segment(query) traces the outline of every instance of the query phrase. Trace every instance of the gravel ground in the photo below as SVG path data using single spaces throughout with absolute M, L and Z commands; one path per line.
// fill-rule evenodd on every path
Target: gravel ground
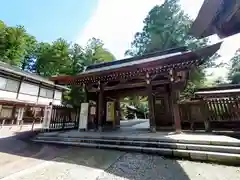
M 162 157 L 143 154 L 133 153 L 128 153 L 123 156 L 115 163 L 102 174 L 97 180 L 150 180 L 240 180 L 240 168 L 238 167 L 225 166 L 213 164 L 209 164 L 196 162 L 177 160 L 166 159 Z

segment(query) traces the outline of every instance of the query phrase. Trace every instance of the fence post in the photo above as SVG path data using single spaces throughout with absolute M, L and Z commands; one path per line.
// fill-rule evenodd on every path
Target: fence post
M 24 123 L 22 119 L 20 122 L 20 132 L 22 130 L 23 124 Z
M 31 129 L 33 132 L 34 128 L 35 121 L 34 119 L 32 125 Z
M 66 111 L 61 112 L 63 113 L 63 118 L 62 131 L 65 127 L 66 117 Z M 64 110 L 64 109 L 63 108 L 63 110 Z
M 2 128 L 3 127 L 5 123 L 5 118 L 2 122 L 1 127 Z
M 204 122 L 205 131 L 207 132 L 211 132 L 211 129 L 209 119 L 209 115 L 208 102 L 205 100 L 201 100 L 201 111 L 203 116 Z

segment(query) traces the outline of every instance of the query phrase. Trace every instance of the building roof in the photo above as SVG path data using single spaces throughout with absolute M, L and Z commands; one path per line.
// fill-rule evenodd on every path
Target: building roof
M 35 81 L 43 83 L 49 86 L 54 86 L 59 89 L 66 89 L 66 90 L 69 88 L 60 85 L 56 85 L 54 82 L 44 78 L 40 76 L 33 73 L 30 73 L 22 70 L 17 67 L 15 67 L 1 61 L 0 62 L 0 71 L 4 72 L 8 74 L 11 74 L 16 76 L 23 77 L 31 81 Z
M 236 94 L 240 95 L 240 84 L 226 84 L 228 85 L 224 85 L 212 87 L 202 88 L 198 89 L 195 93 L 196 96 L 205 97 L 210 97 L 225 96 L 223 95 L 229 96 L 233 95 L 234 97 Z
M 47 104 L 35 103 L 30 101 L 22 100 L 15 99 L 5 98 L 0 98 L 1 105 L 5 105 L 3 104 L 10 105 L 16 105 L 25 106 L 27 105 L 35 107 L 45 107 L 46 105 Z
M 187 47 L 180 47 L 178 48 L 174 48 L 168 49 L 164 51 L 159 51 L 142 55 L 143 56 L 137 56 L 129 58 L 118 60 L 117 60 L 110 62 L 105 62 L 91 65 L 86 68 L 86 72 L 85 73 L 89 72 L 98 71 L 98 69 L 105 68 L 111 66 L 111 68 L 115 66 L 123 66 L 127 64 L 130 64 L 134 62 L 138 64 L 142 62 L 139 60 L 144 60 L 144 59 L 158 56 L 162 56 L 164 55 L 178 53 L 182 52 L 186 52 L 187 51 Z
M 221 37 L 226 37 L 237 33 L 240 32 L 240 1 L 238 0 L 205 0 L 200 10 L 198 15 L 191 28 L 190 33 L 196 37 L 198 38 L 202 38 L 207 37 L 214 34 L 218 34 Z
M 76 76 L 64 76 L 52 77 L 51 79 L 59 82 L 57 83 L 67 84 L 75 82 L 80 83 L 85 83 L 99 81 L 106 81 L 107 79 L 112 80 L 121 76 L 139 76 L 140 73 L 147 73 L 145 72 L 154 73 L 158 73 L 165 72 L 171 69 L 189 69 L 193 64 L 201 63 L 204 57 L 212 56 L 220 47 L 221 43 L 216 44 L 212 45 L 199 49 L 195 51 L 187 51 L 186 48 L 174 49 L 169 51 L 161 52 L 157 52 L 141 56 L 115 61 L 117 62 L 105 63 L 99 64 L 91 66 L 84 72 Z

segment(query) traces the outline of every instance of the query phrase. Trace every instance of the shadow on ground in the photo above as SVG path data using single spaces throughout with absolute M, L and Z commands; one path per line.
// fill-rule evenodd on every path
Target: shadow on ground
M 160 179 L 159 176 L 163 179 L 189 180 L 187 175 L 179 163 L 175 160 L 167 160 L 159 156 L 154 156 L 137 153 L 128 153 L 119 151 L 98 149 L 92 149 L 77 147 L 58 145 L 39 144 L 31 142 L 30 139 L 35 136 L 37 132 L 24 132 L 20 133 L 17 133 L 13 136 L 0 138 L 0 164 L 1 168 L 0 173 L 0 178 L 2 178 L 31 167 L 37 164 L 39 159 L 42 162 L 49 161 L 53 161 L 57 164 L 70 164 L 71 168 L 77 167 L 83 169 L 81 176 L 92 176 L 92 170 L 101 170 L 101 176 L 95 176 L 99 179 L 105 179 L 119 177 L 125 178 L 130 180 L 139 179 Z M 49 173 L 55 172 L 50 169 L 48 169 Z M 58 166 L 54 166 L 55 169 Z

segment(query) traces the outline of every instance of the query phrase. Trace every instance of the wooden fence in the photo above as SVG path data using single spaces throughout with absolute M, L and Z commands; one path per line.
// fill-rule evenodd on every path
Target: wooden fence
M 62 106 L 53 106 L 52 111 L 50 125 L 50 130 L 59 130 L 72 129 L 76 129 L 78 128 L 80 113 L 80 108 L 73 108 Z
M 181 103 L 180 106 L 180 113 L 181 121 L 183 125 L 183 127 L 187 128 L 196 129 L 214 129 L 233 130 L 237 129 L 238 131 L 240 128 L 240 99 L 238 98 L 214 98 L 216 99 L 195 100 L 187 102 Z

